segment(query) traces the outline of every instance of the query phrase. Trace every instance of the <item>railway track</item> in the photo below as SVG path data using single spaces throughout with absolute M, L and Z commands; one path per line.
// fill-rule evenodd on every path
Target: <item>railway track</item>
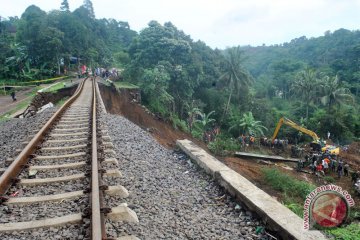
M 1 198 L 0 213 L 0 239 L 114 239 L 107 237 L 107 220 L 114 221 L 139 222 L 136 215 L 125 203 L 119 204 L 128 194 L 127 190 L 120 185 L 121 174 L 117 168 L 117 161 L 114 157 L 111 140 L 104 126 L 99 126 L 98 116 L 101 112 L 101 108 L 97 107 L 100 102 L 94 80 L 89 79 L 81 82 L 75 93 L 50 119 L 26 146 L 0 177 L 0 194 Z M 138 239 L 134 236 L 121 236 L 116 239 Z

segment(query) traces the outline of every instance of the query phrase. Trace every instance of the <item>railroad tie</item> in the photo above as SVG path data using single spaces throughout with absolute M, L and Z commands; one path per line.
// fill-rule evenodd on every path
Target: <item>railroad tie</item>
M 65 128 L 75 127 L 88 126 L 88 123 L 76 123 L 74 124 L 60 124 L 56 125 L 56 128 L 62 129 Z
M 23 204 L 32 204 L 36 203 L 47 202 L 67 200 L 75 198 L 84 196 L 85 195 L 84 191 L 72 191 L 74 192 L 69 192 L 58 194 L 45 195 L 41 196 L 27 197 L 13 197 L 4 202 L 4 204 L 8 205 Z M 129 195 L 129 193 L 125 187 L 121 186 L 108 186 L 108 189 L 104 191 L 106 195 L 113 196 L 118 196 L 121 198 L 127 198 Z
M 80 213 L 76 213 L 78 214 L 73 214 L 60 217 L 51 218 L 39 220 L 23 222 L 7 223 L 0 224 L 0 232 L 4 232 L 21 231 L 35 229 L 42 228 L 46 228 L 62 226 L 68 224 L 78 224 L 82 222 L 82 214 Z
M 21 204 L 32 204 L 42 202 L 61 201 L 66 199 L 70 199 L 78 197 L 85 196 L 84 191 L 76 191 L 72 192 L 67 192 L 65 193 L 48 195 L 31 197 L 19 197 L 9 198 L 4 204 L 8 205 Z
M 86 156 L 86 153 L 84 152 L 79 152 L 77 153 L 61 155 L 50 155 L 40 156 L 36 156 L 35 155 L 34 160 L 50 160 L 57 159 L 70 158 L 81 157 Z
M 67 132 L 78 131 L 87 130 L 90 128 L 86 127 L 80 127 L 78 128 L 55 128 L 54 131 L 63 132 Z
M 82 167 L 86 165 L 86 163 L 85 161 L 81 161 L 81 162 L 70 163 L 58 165 L 44 165 L 46 166 L 40 165 L 30 166 L 29 169 L 29 171 L 34 170 L 40 171 L 53 170 L 59 169 L 72 168 L 77 168 Z
M 88 135 L 88 132 L 78 132 L 74 133 L 64 133 L 60 134 L 54 133 L 55 134 L 50 134 L 50 137 L 60 137 L 75 136 L 81 136 Z
M 81 173 L 83 174 L 77 174 L 66 176 L 50 178 L 44 178 L 26 179 L 21 179 L 19 182 L 20 185 L 27 186 L 41 185 L 51 183 L 63 182 L 76 180 L 85 178 L 85 174 Z
M 65 140 L 66 139 L 52 140 L 46 140 L 46 143 L 63 143 L 78 142 L 83 142 L 89 140 L 86 138 L 79 138 L 75 139 L 71 139 Z
M 59 147 L 45 147 L 41 148 L 41 151 L 53 151 L 70 150 L 74 150 L 84 148 L 88 147 L 87 146 L 87 144 L 80 144 L 78 145 L 69 146 Z

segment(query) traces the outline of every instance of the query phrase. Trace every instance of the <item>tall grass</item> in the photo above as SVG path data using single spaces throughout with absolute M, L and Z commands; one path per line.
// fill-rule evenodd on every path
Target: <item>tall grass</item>
M 349 240 L 360 239 L 360 224 L 358 223 L 352 223 L 344 227 L 334 228 L 335 229 L 325 230 L 325 232 L 326 232 L 333 235 L 334 236 L 336 240 Z
M 276 190 L 281 191 L 285 196 L 293 198 L 300 198 L 301 200 L 305 200 L 307 195 L 313 190 L 317 187 L 316 186 L 312 184 L 308 183 L 304 181 L 300 181 L 276 169 L 272 168 L 263 168 L 262 171 L 264 175 L 264 179 L 267 184 L 268 184 Z

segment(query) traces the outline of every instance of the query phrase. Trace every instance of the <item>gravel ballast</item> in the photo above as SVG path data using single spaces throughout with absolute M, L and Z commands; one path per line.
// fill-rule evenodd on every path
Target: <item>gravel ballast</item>
M 47 121 L 58 108 L 53 107 L 48 109 L 41 113 L 29 118 L 17 119 L 11 119 L 0 123 L 0 168 L 5 168 L 4 163 L 7 158 L 13 158 L 17 156 L 16 149 L 22 149 L 21 143 L 29 140 L 28 138 L 34 135 L 35 131 L 38 131 Z
M 253 217 L 251 212 L 246 211 L 228 195 L 207 175 L 190 161 L 184 154 L 166 149 L 154 140 L 148 133 L 125 118 L 115 115 L 105 115 L 102 120 L 105 126 L 110 129 L 109 133 L 119 161 L 119 169 L 122 173 L 121 184 L 128 189 L 130 195 L 127 199 L 107 198 L 108 205 L 112 205 L 126 202 L 131 209 L 135 211 L 139 219 L 139 223 L 112 222 L 108 219 L 106 225 L 110 237 L 118 237 L 126 235 L 134 235 L 142 239 L 254 239 L 258 238 L 267 239 L 266 235 L 262 236 L 255 233 L 257 227 L 263 227 L 261 223 Z

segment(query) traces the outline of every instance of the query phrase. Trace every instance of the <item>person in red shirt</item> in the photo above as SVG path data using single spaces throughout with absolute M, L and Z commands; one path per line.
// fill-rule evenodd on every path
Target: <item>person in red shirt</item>
M 318 164 L 316 168 L 316 170 L 318 174 L 322 174 L 324 177 L 324 173 L 322 164 Z

